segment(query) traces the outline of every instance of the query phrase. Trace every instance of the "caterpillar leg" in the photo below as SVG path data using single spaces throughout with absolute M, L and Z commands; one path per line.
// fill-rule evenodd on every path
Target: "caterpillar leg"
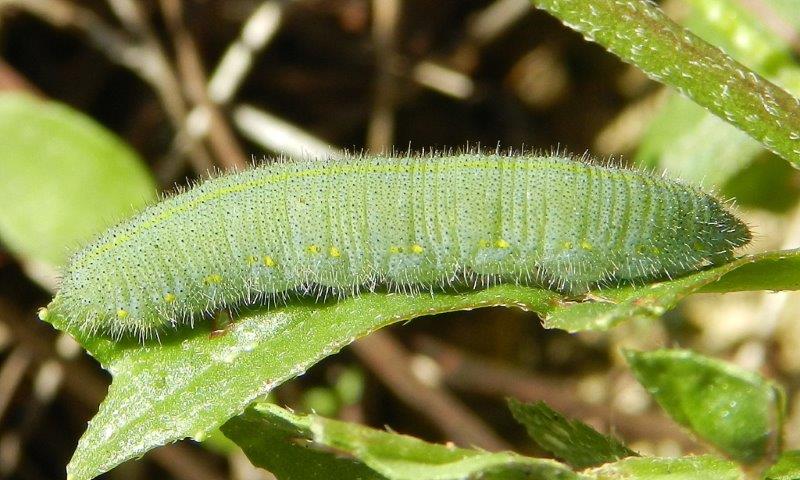
M 229 313 L 225 310 L 221 310 L 214 315 L 211 319 L 211 331 L 208 338 L 212 339 L 224 336 L 233 328 L 234 323 Z

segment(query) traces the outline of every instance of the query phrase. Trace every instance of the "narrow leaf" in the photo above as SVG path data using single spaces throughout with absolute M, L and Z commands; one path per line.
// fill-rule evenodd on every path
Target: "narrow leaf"
M 242 412 L 248 404 L 277 385 L 300 374 L 319 360 L 334 353 L 357 338 L 386 325 L 421 315 L 493 305 L 514 305 L 536 310 L 544 310 L 559 297 L 548 291 L 505 285 L 477 292 L 419 296 L 368 294 L 338 302 L 316 303 L 311 299 L 296 302 L 281 308 L 243 313 L 225 334 L 211 337 L 208 325 L 199 325 L 193 330 L 184 329 L 156 342 L 140 345 L 135 340 L 116 342 L 101 337 L 89 338 L 78 336 L 83 345 L 111 372 L 114 378 L 107 397 L 81 439 L 67 470 L 73 480 L 87 480 L 131 458 L 138 457 L 154 447 L 190 436 L 200 439 L 230 418 Z
M 641 286 L 601 290 L 593 294 L 594 302 L 562 303 L 545 315 L 544 323 L 547 328 L 558 328 L 572 332 L 588 330 L 606 330 L 633 318 L 656 318 L 675 306 L 685 296 L 697 292 L 727 292 L 757 290 L 797 290 L 800 286 L 800 250 L 789 250 L 742 257 L 733 262 L 670 281 Z
M 745 479 L 743 472 L 733 463 L 713 456 L 706 455 L 702 456 L 675 458 L 632 457 L 583 473 L 594 475 L 597 480 L 736 480 Z
M 555 16 L 564 23 L 623 59 L 635 65 L 655 80 L 675 88 L 721 118 L 733 124 L 794 165 L 800 168 L 800 102 L 790 94 L 729 57 L 721 51 L 670 20 L 654 3 L 647 0 L 533 0 L 534 4 Z
M 759 143 L 738 129 L 677 94 L 669 96 L 662 115 L 657 116 L 649 126 L 636 157 L 638 162 L 662 168 L 681 178 L 699 184 L 720 186 L 764 152 Z M 800 93 L 800 69 L 794 59 L 789 45 L 763 25 L 736 0 L 686 0 L 690 7 L 685 23 L 699 36 L 722 49 L 733 58 L 794 94 Z
M 275 459 L 274 452 L 270 453 L 270 444 L 253 440 L 263 431 L 268 435 L 284 435 L 299 440 L 307 440 L 349 456 L 379 474 L 368 478 L 384 478 L 394 480 L 441 480 L 474 478 L 489 479 L 520 479 L 525 478 L 539 480 L 587 478 L 576 474 L 556 461 L 526 457 L 510 452 L 495 453 L 428 443 L 412 437 L 378 430 L 354 424 L 328 419 L 315 415 L 298 416 L 274 405 L 262 403 L 248 410 L 241 416 L 232 419 L 223 426 L 223 432 L 240 445 L 255 464 L 269 469 L 278 468 L 285 472 L 285 459 Z M 336 469 L 344 468 L 345 460 L 339 459 Z M 327 451 L 326 463 L 333 460 Z M 314 452 L 317 460 L 322 458 L 319 452 Z M 343 478 L 332 475 L 324 478 Z M 296 478 L 289 476 L 280 478 Z
M 796 450 L 788 451 L 782 453 L 777 462 L 768 469 L 764 476 L 764 480 L 795 480 L 800 479 L 800 451 Z
M 543 402 L 538 402 L 526 404 L 509 398 L 508 403 L 510 409 L 516 420 L 525 426 L 530 436 L 543 448 L 575 468 L 583 468 L 595 466 L 614 461 L 637 454 L 615 438 L 603 435 L 584 423 L 577 420 L 569 420 L 549 407 Z
M 655 316 L 670 308 L 682 297 L 747 265 L 769 262 L 777 271 L 784 262 L 797 263 L 800 253 L 792 251 L 745 257 L 734 262 L 669 282 L 635 288 L 604 289 L 595 302 L 574 303 L 551 291 L 526 286 L 500 285 L 484 290 L 416 296 L 374 293 L 336 302 L 316 303 L 311 299 L 293 302 L 285 307 L 255 309 L 241 314 L 224 335 L 211 337 L 207 324 L 177 331 L 159 340 L 141 345 L 134 340 L 115 342 L 106 338 L 86 336 L 65 324 L 64 320 L 51 315 L 47 320 L 72 334 L 114 377 L 107 397 L 81 439 L 67 470 L 74 480 L 89 479 L 161 445 L 188 437 L 202 438 L 230 418 L 242 412 L 249 403 L 360 337 L 386 325 L 436 313 L 492 306 L 506 306 L 530 310 L 548 318 L 548 325 L 573 330 L 584 328 L 608 328 L 635 315 Z M 778 277 L 774 284 L 756 283 L 758 288 L 782 289 L 799 282 L 788 270 L 786 276 Z M 731 286 L 746 290 L 752 278 L 744 274 Z
M 269 413 L 271 409 L 251 408 L 243 414 L 228 421 L 222 428 L 225 435 L 239 446 L 254 465 L 268 470 L 281 480 L 381 480 L 386 478 L 357 460 L 315 447 L 310 442 L 309 422 L 285 412 L 285 416 Z M 295 420 L 294 424 L 289 419 Z

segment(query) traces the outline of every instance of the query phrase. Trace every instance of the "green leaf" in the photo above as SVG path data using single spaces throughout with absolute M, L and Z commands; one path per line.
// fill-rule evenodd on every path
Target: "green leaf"
M 767 290 L 775 291 L 790 290 L 800 290 L 800 250 L 788 250 L 747 257 L 753 260 L 744 263 L 738 267 L 729 271 L 716 281 L 704 285 L 699 292 L 716 292 L 720 293 L 729 292 Z
M 593 295 L 595 302 L 562 303 L 545 315 L 544 323 L 547 328 L 557 328 L 572 332 L 588 330 L 606 330 L 633 318 L 656 318 L 675 306 L 685 296 L 697 292 L 727 292 L 757 290 L 796 290 L 800 288 L 800 250 L 789 250 L 742 257 L 733 262 L 670 281 L 635 287 L 625 287 L 601 290 Z
M 367 294 L 337 302 L 333 301 L 321 304 L 307 298 L 278 309 L 244 312 L 224 335 L 211 337 L 208 325 L 199 325 L 193 330 L 183 329 L 157 342 L 140 345 L 133 340 L 118 342 L 98 337 L 85 337 L 74 331 L 70 332 L 111 372 L 114 378 L 107 397 L 81 439 L 68 468 L 69 475 L 75 480 L 89 479 L 131 458 L 138 457 L 154 447 L 189 436 L 199 439 L 231 417 L 242 412 L 248 404 L 277 385 L 302 373 L 317 361 L 337 351 L 357 338 L 386 325 L 421 315 L 492 305 L 519 305 L 534 310 L 545 310 L 550 303 L 558 300 L 558 294 L 532 288 L 505 285 L 477 292 L 418 296 Z M 58 328 L 66 328 L 62 318 L 49 318 Z
M 721 185 L 763 153 L 760 144 L 742 132 L 677 94 L 669 97 L 661 114 L 651 122 L 643 139 L 636 160 L 641 164 L 661 167 L 681 178 L 697 184 Z M 800 69 L 794 59 L 789 45 L 759 22 L 735 0 L 686 0 L 690 7 L 686 22 L 693 32 L 722 49 L 736 60 L 794 93 L 800 92 Z
M 526 404 L 509 398 L 508 404 L 514 418 L 525 426 L 530 436 L 543 448 L 575 468 L 585 468 L 611 462 L 637 454 L 615 438 L 603 435 L 584 423 L 577 420 L 569 420 L 549 407 L 543 402 L 538 402 Z
M 528 309 L 546 317 L 548 325 L 571 330 L 609 328 L 632 316 L 658 316 L 686 295 L 748 266 L 768 262 L 773 270 L 781 270 L 784 263 L 795 265 L 800 261 L 800 251 L 788 251 L 749 256 L 721 266 L 672 281 L 637 288 L 627 287 L 603 290 L 600 301 L 581 303 L 572 302 L 551 291 L 519 285 L 501 285 L 477 291 L 416 296 L 370 293 L 336 302 L 314 303 L 312 299 L 294 302 L 281 308 L 244 311 L 225 335 L 211 337 L 208 324 L 177 331 L 157 341 L 140 345 L 134 340 L 117 342 L 101 337 L 89 337 L 66 325 L 63 319 L 52 315 L 46 317 L 55 327 L 70 332 L 114 377 L 107 397 L 81 439 L 68 468 L 72 480 L 89 479 L 161 445 L 188 437 L 202 438 L 230 418 L 242 412 L 249 403 L 360 337 L 384 326 L 425 315 L 490 306 L 504 306 Z M 730 283 L 734 289 L 748 289 L 750 282 L 758 288 L 782 289 L 799 283 L 800 269 L 786 268 L 786 275 L 777 277 L 773 284 L 744 274 Z
M 777 445 L 780 440 L 783 419 L 784 397 L 780 388 L 756 374 L 738 368 L 732 365 L 683 350 L 660 350 L 651 352 L 626 351 L 625 356 L 636 377 L 672 418 L 735 459 L 749 463 L 760 459 L 769 452 L 771 442 Z
M 348 480 L 352 479 L 373 480 L 380 480 L 385 478 L 359 461 L 314 447 L 309 441 L 311 437 L 308 418 L 302 418 L 268 404 L 262 404 L 248 410 L 243 414 L 228 421 L 222 428 L 223 433 L 240 447 L 254 465 L 268 470 L 280 480 Z
M 674 458 L 630 457 L 615 463 L 603 466 L 584 473 L 595 475 L 596 480 L 722 480 L 743 480 L 745 477 L 735 464 L 719 458 L 708 455 L 701 456 Z
M 2 93 L 0 97 L 0 136 L 2 143 L 0 150 L 0 199 L 0 239 L 17 257 L 48 263 L 55 266 L 63 265 L 71 249 L 83 244 L 98 232 L 155 198 L 156 186 L 139 157 L 118 138 L 86 116 L 66 106 L 17 93 Z
M 724 53 L 667 18 L 655 3 L 646 0 L 533 0 L 534 4 L 555 16 L 564 23 L 623 59 L 635 65 L 655 80 L 675 88 L 721 118 L 733 124 L 794 165 L 800 167 L 800 102 L 788 93 L 732 59 Z
M 788 451 L 782 453 L 777 462 L 768 469 L 764 476 L 764 480 L 796 480 L 800 479 L 800 451 L 796 450 Z
M 394 480 L 438 480 L 476 478 L 487 479 L 520 479 L 524 478 L 540 480 L 585 478 L 555 461 L 526 457 L 510 452 L 494 453 L 428 443 L 415 438 L 312 415 L 299 416 L 271 404 L 262 403 L 247 410 L 243 415 L 233 418 L 222 427 L 223 432 L 240 445 L 254 464 L 268 469 L 282 479 L 321 478 L 347 479 L 356 478 L 384 478 Z M 277 446 L 272 440 L 279 438 L 288 441 L 307 440 L 350 456 L 359 463 L 335 457 L 329 452 L 315 451 L 303 446 L 294 448 L 289 457 L 280 457 L 277 450 L 288 451 L 286 445 Z M 308 469 L 304 478 L 295 469 L 309 467 L 313 462 L 323 468 L 331 468 L 331 475 L 321 475 L 313 472 L 314 467 Z M 344 474 L 349 469 L 359 473 Z M 372 470 L 371 476 L 364 466 Z

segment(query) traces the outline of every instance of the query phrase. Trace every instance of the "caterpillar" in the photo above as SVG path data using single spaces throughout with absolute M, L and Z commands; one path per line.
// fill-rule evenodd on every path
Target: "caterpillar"
M 633 170 L 593 164 L 557 155 L 465 155 L 388 157 L 354 156 L 343 159 L 281 162 L 214 178 L 151 206 L 108 231 L 72 257 L 64 273 L 60 290 L 43 314 L 56 313 L 83 332 L 118 338 L 132 334 L 145 340 L 167 326 L 190 324 L 207 313 L 243 305 L 268 304 L 293 292 L 320 297 L 350 295 L 376 287 L 411 293 L 458 283 L 527 282 L 575 295 L 611 283 L 636 283 L 681 275 L 731 258 L 735 249 L 750 242 L 748 227 L 727 209 L 723 202 L 693 186 Z

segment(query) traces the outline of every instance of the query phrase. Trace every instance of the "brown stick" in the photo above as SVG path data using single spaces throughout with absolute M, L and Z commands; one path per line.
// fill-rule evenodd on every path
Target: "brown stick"
M 506 366 L 471 357 L 456 349 L 430 337 L 424 337 L 418 343 L 421 352 L 433 358 L 442 368 L 443 381 L 452 388 L 494 397 L 511 397 L 524 402 L 543 401 L 553 408 L 568 416 L 583 418 L 598 418 L 603 420 L 628 439 L 661 440 L 669 439 L 678 442 L 686 451 L 698 451 L 703 449 L 676 424 L 663 414 L 651 413 L 632 415 L 617 411 L 605 404 L 599 405 L 583 401 L 574 393 L 577 389 L 577 381 L 566 378 L 554 378 L 530 373 Z
M 161 0 L 161 7 L 167 24 L 173 36 L 179 71 L 188 97 L 194 104 L 202 106 L 202 110 L 195 110 L 203 121 L 202 115 L 207 115 L 208 126 L 207 131 L 209 143 L 220 165 L 229 170 L 240 170 L 245 168 L 248 163 L 227 121 L 218 108 L 208 97 L 206 75 L 195 41 L 183 22 L 183 12 L 181 0 Z M 196 132 L 192 130 L 191 125 L 187 125 L 187 130 L 192 138 L 198 138 L 205 134 L 202 129 Z M 189 116 L 188 121 L 193 120 Z
M 417 379 L 409 370 L 410 356 L 404 348 L 387 331 L 376 331 L 351 345 L 352 349 L 362 361 L 398 398 L 427 418 L 441 429 L 449 439 L 460 445 L 475 446 L 491 451 L 510 450 L 510 445 L 500 438 L 454 396 L 446 390 L 430 386 Z
M 9 327 L 20 348 L 24 349 L 31 357 L 41 361 L 52 359 L 64 364 L 64 379 L 62 385 L 64 391 L 90 409 L 94 409 L 104 399 L 107 389 L 107 380 L 101 377 L 99 370 L 83 357 L 70 361 L 65 361 L 58 357 L 51 342 L 47 340 L 40 329 L 41 325 L 32 314 L 26 315 L 12 302 L 0 296 L 0 311 L 3 319 Z M 226 477 L 200 454 L 186 445 L 172 444 L 161 447 L 151 453 L 153 460 L 176 477 L 183 480 L 222 480 Z

